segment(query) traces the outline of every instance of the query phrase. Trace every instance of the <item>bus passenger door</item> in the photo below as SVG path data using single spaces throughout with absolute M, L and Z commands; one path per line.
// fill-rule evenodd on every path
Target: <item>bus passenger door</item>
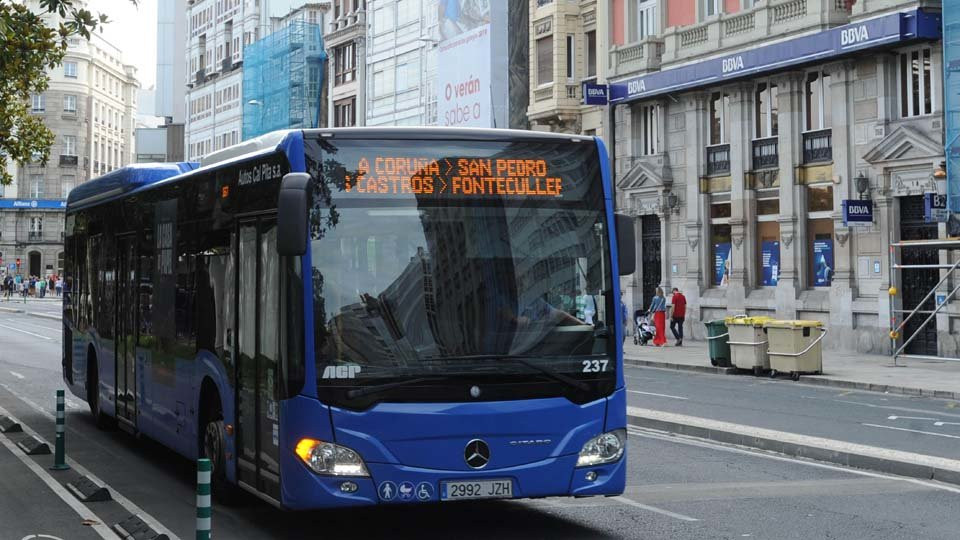
M 136 427 L 137 402 L 136 389 L 136 355 L 135 348 L 137 340 L 137 297 L 138 285 L 136 277 L 137 260 L 136 255 L 136 235 L 126 235 L 118 238 L 116 292 L 116 333 L 115 337 L 116 355 L 116 395 L 117 417 Z
M 276 224 L 273 217 L 261 217 L 240 223 L 238 237 L 237 352 L 237 445 L 238 453 L 237 474 L 240 481 L 279 501 L 279 417 L 278 390 L 280 264 L 276 249 Z

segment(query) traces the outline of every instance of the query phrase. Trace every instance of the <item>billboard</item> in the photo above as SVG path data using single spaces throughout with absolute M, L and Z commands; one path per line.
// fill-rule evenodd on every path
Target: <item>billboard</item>
M 437 58 L 437 78 L 438 124 L 443 126 L 466 127 L 495 127 L 493 88 L 495 82 L 492 75 L 493 43 L 492 39 L 491 4 L 489 0 L 438 0 L 440 39 Z
M 780 250 L 778 241 L 762 241 L 761 248 L 762 286 L 776 286 L 778 283 L 780 264 Z
M 728 242 L 714 243 L 714 284 L 723 287 L 727 286 L 729 283 L 731 268 L 731 244 Z
M 819 287 L 831 286 L 832 281 L 834 260 L 833 253 L 833 240 L 829 235 L 819 236 L 813 241 L 814 268 L 813 285 Z
M 943 35 L 944 97 L 945 101 L 944 105 L 947 175 L 947 202 L 950 212 L 960 212 L 960 9 L 944 9 L 942 13 Z

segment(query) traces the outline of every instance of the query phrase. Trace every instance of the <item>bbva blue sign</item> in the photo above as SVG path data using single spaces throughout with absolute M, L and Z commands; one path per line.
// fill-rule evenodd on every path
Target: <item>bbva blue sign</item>
M 583 88 L 584 104 L 587 105 L 608 105 L 608 86 L 605 84 L 601 84 L 585 83 Z
M 843 200 L 842 205 L 844 225 L 869 224 L 873 224 L 873 205 L 871 200 Z

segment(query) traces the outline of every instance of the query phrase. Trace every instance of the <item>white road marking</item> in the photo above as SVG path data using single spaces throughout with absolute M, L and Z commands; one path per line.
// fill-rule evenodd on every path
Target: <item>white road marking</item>
M 960 423 L 952 422 L 938 421 L 933 423 L 935 426 L 954 425 L 960 426 Z
M 15 331 L 30 335 L 35 337 L 47 340 L 52 340 L 52 338 L 31 332 L 23 330 L 13 327 L 1 324 L 0 323 L 0 328 L 4 328 Z
M 834 471 L 869 477 L 887 479 L 912 483 L 934 489 L 960 494 L 960 488 L 954 487 L 939 483 L 906 477 L 902 477 L 833 465 L 821 462 L 811 461 L 760 450 L 726 445 L 702 439 L 653 430 L 644 429 L 633 426 L 628 426 L 628 434 L 634 436 L 653 439 L 726 452 L 809 466 Z
M 922 417 L 897 416 L 888 416 L 887 419 L 890 420 L 904 419 L 913 420 L 917 420 L 936 421 L 936 418 Z
M 43 468 L 26 455 L 6 436 L 0 436 L 0 443 L 4 446 L 42 481 L 61 499 L 83 519 L 95 522 L 95 524 L 90 526 L 101 538 L 108 539 L 116 538 L 112 531 L 104 524 L 104 520 L 98 516 L 71 494 Z M 0 412 L 7 416 L 11 415 L 0 407 Z M 23 430 L 27 432 L 29 428 L 21 423 Z M 40 438 L 33 432 L 34 437 Z
M 25 379 L 25 376 L 17 372 L 11 371 L 9 371 L 10 374 L 17 378 L 22 380 Z
M 172 540 L 181 540 L 178 536 L 173 533 L 140 507 L 125 497 L 113 487 L 71 458 L 66 456 L 66 463 L 77 472 L 88 477 L 96 483 L 110 490 L 113 500 L 130 512 L 137 515 L 154 530 L 161 534 L 165 534 Z M 51 414 L 34 403 L 11 391 L 12 394 L 51 420 L 56 420 Z M 43 439 L 24 422 L 19 421 L 24 433 Z M 0 414 L 13 418 L 13 416 L 0 405 Z M 109 536 L 103 538 L 116 538 L 111 531 Z M 72 500 L 76 500 L 73 496 L 68 494 Z M 10 391 L 6 385 L 0 385 Z M 7 440 L 1 436 L 0 439 Z
M 678 396 L 664 394 L 647 392 L 632 390 L 627 390 L 628 393 L 640 394 L 645 395 L 674 399 L 683 400 L 688 400 L 689 398 Z
M 903 428 L 866 423 L 862 423 L 863 426 L 902 431 L 923 434 L 929 435 L 949 438 L 960 439 L 960 436 L 951 435 L 933 432 Z
M 674 518 L 680 520 L 690 522 L 695 522 L 700 521 L 699 519 L 666 510 L 637 502 L 624 496 L 615 496 L 612 499 L 626 505 L 652 512 Z
M 886 405 L 879 405 L 849 400 L 829 399 L 827 400 L 830 401 L 867 407 L 892 410 L 915 413 L 925 414 L 929 414 L 935 411 L 905 407 Z M 954 414 L 936 411 L 936 415 L 960 418 L 960 414 Z M 810 396 L 800 396 L 805 399 L 822 399 Z

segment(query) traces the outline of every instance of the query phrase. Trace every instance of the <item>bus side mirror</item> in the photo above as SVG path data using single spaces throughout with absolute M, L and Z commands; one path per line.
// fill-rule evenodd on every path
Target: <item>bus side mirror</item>
M 615 214 L 616 222 L 615 222 L 617 237 L 617 241 L 619 272 L 621 276 L 631 275 L 635 272 L 636 262 L 636 242 L 634 224 L 633 218 L 627 215 L 621 214 Z
M 305 254 L 308 234 L 307 213 L 310 175 L 306 173 L 288 173 L 282 179 L 278 201 L 277 218 L 277 226 L 278 230 L 277 247 L 278 254 L 282 256 L 301 256 Z

